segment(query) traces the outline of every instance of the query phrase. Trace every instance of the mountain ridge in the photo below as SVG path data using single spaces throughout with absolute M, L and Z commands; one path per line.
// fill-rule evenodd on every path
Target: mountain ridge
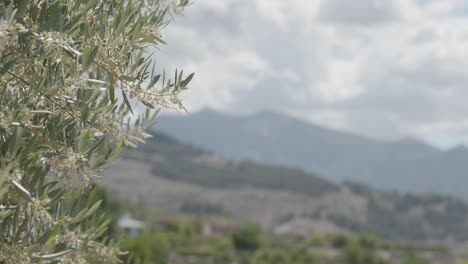
M 234 160 L 251 160 L 301 168 L 311 172 L 315 172 L 330 180 L 337 182 L 348 180 L 363 182 L 377 188 L 406 191 L 427 191 L 458 196 L 468 201 L 468 194 L 463 186 L 468 186 L 468 177 L 463 177 L 468 171 L 468 149 L 462 146 L 446 150 L 441 150 L 418 139 L 410 138 L 394 141 L 381 141 L 350 133 L 322 127 L 290 116 L 269 111 L 251 115 L 237 116 L 206 109 L 189 116 L 161 116 L 153 130 L 167 133 L 184 142 L 195 145 Z

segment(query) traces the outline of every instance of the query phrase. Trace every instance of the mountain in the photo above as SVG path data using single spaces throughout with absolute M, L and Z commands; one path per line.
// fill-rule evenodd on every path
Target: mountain
M 316 173 L 336 182 L 347 180 L 363 182 L 373 187 L 389 190 L 414 191 L 425 191 L 453 195 L 468 200 L 468 149 L 460 147 L 447 151 L 442 151 L 416 139 L 405 139 L 397 141 L 381 141 L 321 127 L 283 114 L 265 112 L 248 116 L 235 116 L 211 110 L 206 110 L 187 116 L 161 116 L 153 130 L 171 134 L 176 138 L 214 152 L 228 158 L 236 160 L 252 160 L 301 168 Z
M 191 214 L 218 214 L 231 215 L 237 219 L 254 222 L 273 229 L 278 233 L 349 233 L 372 232 L 388 239 L 400 240 L 441 241 L 468 241 L 468 206 L 459 200 L 428 193 L 404 193 L 376 191 L 365 185 L 349 182 L 337 184 L 322 178 L 315 174 L 288 167 L 268 165 L 250 161 L 231 161 L 193 146 L 181 143 L 163 134 L 154 134 L 154 138 L 149 141 L 138 149 L 124 152 L 124 158 L 109 170 L 103 178 L 103 183 L 114 195 L 131 202 L 143 201 L 153 209 L 166 210 Z

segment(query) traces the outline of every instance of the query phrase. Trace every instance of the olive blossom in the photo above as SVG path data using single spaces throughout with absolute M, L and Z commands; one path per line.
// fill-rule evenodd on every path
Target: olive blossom
M 122 147 L 135 147 L 149 136 L 144 129 L 152 123 L 157 112 L 149 109 L 164 107 L 184 108 L 177 95 L 186 88 L 194 74 L 184 76 L 183 71 L 177 71 L 170 77 L 154 72 L 154 54 L 149 52 L 164 44 L 160 30 L 168 23 L 168 15 L 181 13 L 188 0 L 8 0 L 0 2 L 0 263 L 118 263 L 120 252 L 117 245 L 103 238 L 108 220 L 96 212 L 100 205 L 87 190 L 90 182 L 119 154 Z M 137 101 L 147 106 L 146 113 L 134 115 L 131 103 Z

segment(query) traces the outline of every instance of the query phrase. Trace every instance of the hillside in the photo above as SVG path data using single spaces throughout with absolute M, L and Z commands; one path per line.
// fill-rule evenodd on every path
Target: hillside
M 371 186 L 388 190 L 413 191 L 428 191 L 456 196 L 468 200 L 468 176 L 468 149 L 460 147 L 447 151 L 442 151 L 415 139 L 405 139 L 397 141 L 379 141 L 343 132 L 328 129 L 281 114 L 266 112 L 250 116 L 234 116 L 210 110 L 205 110 L 189 116 L 162 116 L 154 129 L 172 135 L 176 138 L 214 152 L 230 159 L 239 160 L 246 159 L 301 168 L 316 173 L 336 182 L 347 180 L 363 182 Z
M 117 163 L 104 178 L 104 184 L 115 194 L 123 199 L 135 202 L 143 198 L 149 206 L 155 209 L 194 214 L 230 214 L 237 218 L 258 223 L 274 229 L 278 233 L 321 233 L 374 232 L 387 239 L 404 240 L 468 240 L 468 207 L 463 203 L 455 199 L 423 193 L 415 194 L 404 194 L 393 192 L 377 192 L 363 185 L 354 183 L 336 184 L 300 170 L 245 161 L 239 162 L 229 161 L 189 145 L 182 144 L 166 136 L 158 134 L 138 150 L 126 152 L 123 160 Z

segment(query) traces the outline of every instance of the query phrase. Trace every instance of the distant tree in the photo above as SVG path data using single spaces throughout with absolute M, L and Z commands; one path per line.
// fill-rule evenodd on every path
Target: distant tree
M 273 249 L 271 250 L 261 250 L 256 253 L 253 257 L 252 264 L 312 264 L 317 263 L 314 257 L 310 253 L 305 250 L 296 251 L 296 250 Z
M 380 240 L 378 236 L 374 234 L 361 234 L 358 239 L 361 246 L 367 249 L 374 249 L 378 247 L 380 243 Z
M 348 236 L 343 234 L 340 234 L 333 237 L 331 242 L 333 247 L 336 248 L 340 249 L 345 247 L 353 239 Z
M 215 251 L 215 257 L 216 263 L 227 263 L 231 262 L 234 257 L 234 247 L 232 241 L 228 239 L 224 238 L 222 239 L 217 240 L 213 246 L 213 250 Z
M 168 239 L 164 234 L 160 233 L 151 233 L 147 234 L 144 234 L 134 239 L 130 239 L 124 242 L 122 246 L 124 250 L 127 250 L 132 253 L 129 256 L 130 263 L 141 264 L 149 263 L 154 264 L 165 264 L 169 263 L 169 260 L 171 249 L 170 241 Z
M 411 255 L 404 259 L 402 263 L 405 264 L 428 264 L 430 263 L 426 260 L 413 255 Z
M 237 250 L 253 252 L 259 249 L 262 245 L 262 237 L 261 228 L 256 225 L 246 225 L 234 231 L 232 235 L 232 239 L 234 246 Z
M 289 252 L 282 250 L 262 250 L 258 252 L 253 256 L 252 264 L 289 264 L 291 263 L 291 259 L 289 253 Z
M 187 0 L 10 0 L 0 1 L 0 263 L 118 263 L 119 248 L 103 239 L 108 218 L 95 214 L 101 203 L 98 197 L 89 196 L 89 187 L 96 177 L 124 147 L 133 147 L 149 136 L 143 129 L 153 121 L 155 113 L 148 108 L 171 107 L 183 107 L 178 97 L 179 92 L 186 89 L 193 75 L 184 78 L 183 71 L 176 72 L 172 81 L 163 74 L 155 74 L 153 51 L 163 43 L 160 31 L 167 23 L 167 13 L 178 14 L 188 4 Z M 148 107 L 147 112 L 129 118 L 133 111 L 131 103 L 139 101 Z
M 339 258 L 339 263 L 346 264 L 389 264 L 384 260 L 380 258 L 372 252 L 362 247 L 359 243 L 354 240 L 350 240 L 347 244 L 343 250 L 341 255 Z

